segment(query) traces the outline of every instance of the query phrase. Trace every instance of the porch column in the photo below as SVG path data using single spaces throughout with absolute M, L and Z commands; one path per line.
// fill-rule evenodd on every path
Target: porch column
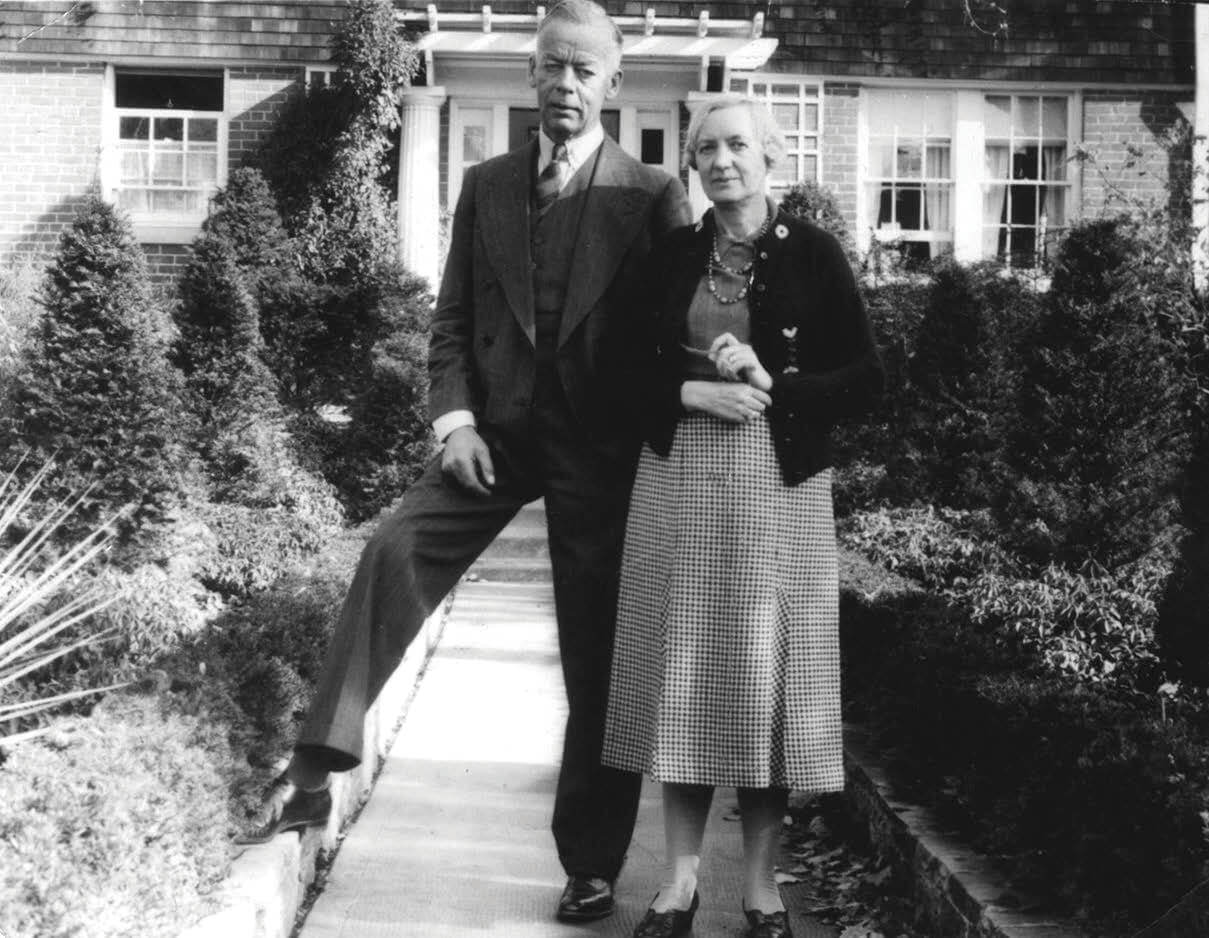
M 398 230 L 401 262 L 412 272 L 427 279 L 434 294 L 439 286 L 440 247 L 439 160 L 440 108 L 446 98 L 444 87 L 413 87 L 404 92 L 401 104 L 401 126 L 398 201 Z

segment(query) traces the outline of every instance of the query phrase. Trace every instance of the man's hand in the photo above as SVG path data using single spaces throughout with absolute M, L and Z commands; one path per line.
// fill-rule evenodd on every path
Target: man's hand
M 475 428 L 470 425 L 456 428 L 446 439 L 442 457 L 442 470 L 446 477 L 455 481 L 468 491 L 481 495 L 489 495 L 495 483 L 493 464 L 489 449 Z

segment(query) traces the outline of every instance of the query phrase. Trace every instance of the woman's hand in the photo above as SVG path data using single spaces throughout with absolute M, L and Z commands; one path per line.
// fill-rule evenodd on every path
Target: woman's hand
M 732 423 L 743 423 L 759 417 L 771 403 L 771 397 L 764 391 L 746 383 L 737 382 L 687 381 L 681 385 L 681 401 L 686 410 L 703 412 Z
M 751 344 L 742 343 L 732 334 L 728 332 L 720 335 L 714 340 L 709 349 L 709 357 L 723 378 L 733 381 L 744 381 L 753 387 L 763 391 L 771 390 L 773 383 L 770 375 L 760 362 Z

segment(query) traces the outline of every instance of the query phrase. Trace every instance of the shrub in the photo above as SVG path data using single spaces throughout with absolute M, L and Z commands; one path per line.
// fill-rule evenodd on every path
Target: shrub
M 906 365 L 906 382 L 894 429 L 905 444 L 886 468 L 902 495 L 942 505 L 964 508 L 985 507 L 1003 484 L 999 465 L 1018 390 L 1020 339 L 1036 319 L 1039 302 L 1033 287 L 995 262 L 968 266 L 944 259 L 933 266 L 927 299 Z
M 161 520 L 180 489 L 184 462 L 180 438 L 179 377 L 167 359 L 171 323 L 152 301 L 144 260 L 127 219 L 95 194 L 89 196 L 72 224 L 61 236 L 58 252 L 41 289 L 40 301 L 44 308 L 2 428 L 9 440 L 9 465 L 28 449 L 35 466 L 54 456 L 59 467 L 43 488 L 44 496 L 54 499 L 91 485 L 87 499 L 62 532 L 69 537 L 128 503 L 132 508 L 123 518 L 121 532 L 128 536 L 150 522 Z
M 1209 847 L 1202 818 L 1209 805 L 1209 748 L 1203 736 L 1209 715 L 1195 700 L 1176 700 L 1161 708 L 1159 698 L 1114 686 L 1073 681 L 1069 675 L 1043 675 L 984 628 L 973 628 L 961 608 L 931 593 L 900 587 L 874 589 L 867 573 L 855 584 L 843 586 L 841 599 L 847 716 L 868 720 L 894 761 L 896 783 L 937 809 L 944 823 L 959 829 L 975 845 L 1002 858 L 1015 882 L 1071 914 L 1121 921 L 1123 929 L 1148 923 L 1209 873 Z
M 14 750 L 0 770 L 6 796 L 0 800 L 0 838 L 6 862 L 0 868 L 0 928 L 12 934 L 65 938 L 140 938 L 177 933 L 207 911 L 204 898 L 226 874 L 228 828 L 223 769 L 230 760 L 222 730 L 205 720 L 172 712 L 157 697 L 111 696 L 71 733 L 66 729 L 39 743 L 30 743 Z
M 785 193 L 780 203 L 780 209 L 791 215 L 816 225 L 836 237 L 854 268 L 859 266 L 859 257 L 840 204 L 832 190 L 812 181 L 804 181 L 791 186 Z
M 37 277 L 31 264 L 10 261 L 0 272 L 0 401 L 8 392 L 8 385 L 19 365 L 39 314 L 39 309 L 34 299 Z
M 1123 220 L 1102 220 L 1075 226 L 1061 245 L 1047 305 L 1027 344 L 1017 417 L 1006 453 L 1010 480 L 998 502 L 1000 521 L 1017 547 L 1043 562 L 1051 559 L 1077 565 L 1089 557 L 1110 568 L 1171 544 L 1178 535 L 1178 490 L 1190 451 L 1189 420 L 1195 387 L 1185 366 L 1182 347 L 1172 335 L 1166 310 L 1186 303 L 1186 285 L 1174 272 L 1146 261 L 1147 251 Z

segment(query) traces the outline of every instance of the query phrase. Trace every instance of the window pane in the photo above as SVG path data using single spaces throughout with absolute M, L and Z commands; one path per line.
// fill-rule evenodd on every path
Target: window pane
M 751 95 L 758 97 L 765 97 L 767 86 L 762 83 L 756 83 L 751 86 Z
M 818 138 L 812 135 L 810 136 L 803 136 L 801 139 L 801 146 L 806 149 L 813 150 L 818 150 Z
M 1047 138 L 1058 138 L 1065 139 L 1067 135 L 1067 99 L 1049 97 L 1043 99 L 1042 122 L 1042 134 Z
M 221 74 L 189 75 L 155 74 L 117 71 L 115 78 L 115 105 L 120 108 L 194 110 L 222 111 L 223 107 L 223 80 Z
M 772 112 L 778 126 L 783 130 L 793 132 L 798 130 L 799 109 L 797 104 L 791 104 L 777 103 L 772 106 Z
M 119 134 L 121 140 L 148 140 L 150 129 L 150 120 L 143 117 L 126 116 L 120 118 L 119 127 Z
M 951 210 L 951 199 L 952 189 L 949 184 L 931 184 L 924 187 L 925 219 L 925 229 L 935 231 L 952 231 Z
M 1066 147 L 1060 146 L 1047 146 L 1042 148 L 1042 167 L 1041 178 L 1049 180 L 1064 180 L 1066 176 Z
M 732 92 L 741 94 L 746 93 L 748 81 L 744 78 L 732 77 L 731 82 L 731 90 Z
M 189 140 L 196 142 L 218 142 L 218 121 L 211 119 L 191 119 L 188 123 Z
M 985 100 L 984 114 L 985 132 L 988 138 L 1007 138 L 1010 134 L 1011 99 L 1006 96 L 988 96 Z
M 188 170 L 187 183 L 193 186 L 203 186 L 208 187 L 217 182 L 218 161 L 216 152 L 195 152 L 188 155 Z
M 121 153 L 121 161 L 120 176 L 122 184 L 133 183 L 145 183 L 148 179 L 148 155 L 146 151 L 135 149 L 124 149 Z
M 870 92 L 868 100 L 868 122 L 871 129 L 884 133 L 890 132 L 895 124 L 895 97 L 892 93 L 884 92 Z
M 463 135 L 462 159 L 464 163 L 476 163 L 485 160 L 487 155 L 486 132 L 486 126 L 466 126 Z
M 949 178 L 951 174 L 951 151 L 948 143 L 937 143 L 929 141 L 926 152 L 927 158 L 924 175 L 931 178 Z
M 1040 99 L 1035 97 L 1017 97 L 1013 117 L 1013 132 L 1015 136 L 1037 138 L 1040 134 L 1041 127 L 1040 120 Z
M 664 130 L 657 128 L 645 128 L 641 130 L 640 151 L 641 162 L 650 165 L 661 165 L 664 161 Z
M 178 190 L 154 190 L 150 193 L 151 199 L 151 212 L 178 213 L 186 212 L 195 209 L 197 200 L 194 194 Z
M 884 178 L 894 178 L 894 148 L 892 140 L 875 138 L 870 140 L 870 158 L 869 162 L 870 172 L 877 176 Z
M 802 130 L 817 131 L 819 126 L 819 109 L 817 104 L 806 104 L 804 107 L 804 117 L 802 123 Z
M 151 181 L 156 184 L 183 184 L 183 154 L 179 152 L 166 152 L 158 151 L 153 155 Z
M 930 93 L 924 96 L 924 123 L 923 132 L 932 135 L 942 135 L 946 137 L 951 136 L 953 123 L 952 112 L 953 98 L 951 94 Z
M 118 191 L 117 197 L 118 205 L 130 212 L 146 212 L 148 207 L 148 192 L 143 189 L 123 189 Z
M 896 153 L 897 178 L 914 179 L 920 178 L 922 174 L 922 145 L 917 142 L 899 142 Z
M 993 145 L 986 147 L 985 162 L 985 173 L 988 179 L 1010 179 L 1011 164 L 1009 147 L 1005 146 Z
M 154 139 L 162 140 L 184 141 L 184 120 L 180 118 L 156 118 L 154 122 Z
M 773 168 L 770 174 L 773 185 L 789 185 L 799 181 L 798 168 L 799 156 L 789 155 Z
M 780 97 L 788 97 L 796 99 L 799 95 L 799 85 L 795 84 L 774 84 L 772 87 L 772 95 Z
M 816 180 L 818 172 L 817 166 L 818 162 L 817 156 L 813 155 L 803 155 L 800 159 L 801 162 L 802 174 L 801 178 L 807 180 Z
M 1042 197 L 1041 212 L 1047 229 L 1065 226 L 1067 221 L 1066 214 L 1066 200 L 1067 192 L 1065 188 L 1059 187 L 1045 187 L 1041 189 Z

